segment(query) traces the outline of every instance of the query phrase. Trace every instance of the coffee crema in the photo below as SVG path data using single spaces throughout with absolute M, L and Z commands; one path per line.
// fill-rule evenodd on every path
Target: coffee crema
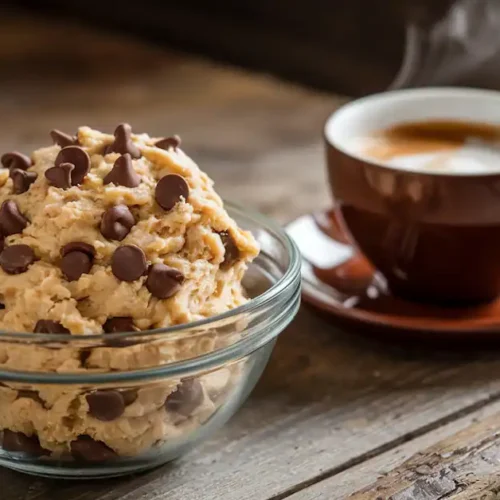
M 500 126 L 476 122 L 445 120 L 434 120 L 432 121 L 406 122 L 378 131 L 366 136 L 353 138 L 351 147 L 366 157 L 398 169 L 428 173 L 436 172 L 461 175 L 500 172 Z

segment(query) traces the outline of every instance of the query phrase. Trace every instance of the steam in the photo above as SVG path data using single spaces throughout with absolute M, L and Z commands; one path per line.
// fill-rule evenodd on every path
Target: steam
M 500 88 L 500 74 L 485 75 L 484 71 L 493 70 L 500 66 L 500 2 L 496 0 L 457 0 L 444 17 L 433 25 L 424 27 L 412 22 L 406 28 L 406 47 L 402 67 L 389 89 L 424 86 L 458 84 L 480 80 L 479 75 L 490 85 L 495 80 Z

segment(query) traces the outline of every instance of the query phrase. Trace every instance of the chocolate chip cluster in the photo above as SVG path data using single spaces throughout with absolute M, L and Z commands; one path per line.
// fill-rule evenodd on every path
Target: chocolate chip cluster
M 176 294 L 181 288 L 186 279 L 181 272 L 162 263 L 149 264 L 143 250 L 138 245 L 119 245 L 112 254 L 110 264 L 113 275 L 120 281 L 132 282 L 146 276 L 144 285 L 151 295 L 159 299 L 166 299 Z M 72 136 L 53 129 L 51 136 L 54 142 L 61 147 L 52 167 L 45 170 L 43 182 L 56 189 L 65 190 L 84 184 L 91 167 L 91 157 L 79 143 L 77 136 Z M 26 272 L 37 259 L 34 251 L 26 244 L 5 245 L 5 237 L 23 232 L 30 222 L 22 212 L 14 199 L 7 199 L 0 207 L 0 266 L 5 273 L 13 275 Z M 116 153 L 120 155 L 109 172 L 103 179 L 103 185 L 112 184 L 129 188 L 137 188 L 141 183 L 141 177 L 135 170 L 132 160 L 142 158 L 141 149 L 133 142 L 130 124 L 120 124 L 114 132 L 114 141 L 103 148 L 101 155 Z M 60 248 L 60 270 L 65 279 L 70 282 L 79 280 L 82 275 L 90 273 L 96 256 L 96 250 L 93 245 L 80 241 L 73 241 Z M 120 242 L 126 237 L 137 222 L 135 216 L 126 204 L 117 204 L 106 209 L 99 223 L 100 234 L 108 240 Z M 185 178 L 177 174 L 167 174 L 157 182 L 154 192 L 155 203 L 165 212 L 171 211 L 178 202 L 189 200 L 190 188 Z M 10 152 L 1 157 L 2 165 L 9 170 L 15 196 L 28 191 L 37 178 L 37 173 L 29 171 L 32 166 L 30 158 L 18 152 Z M 227 268 L 239 257 L 239 250 L 228 231 L 219 233 L 225 249 L 225 260 L 220 267 Z M 132 331 L 137 329 L 130 317 L 114 317 L 107 320 L 103 326 L 105 332 Z M 33 331 L 43 333 L 70 333 L 59 322 L 40 318 Z M 154 146 L 167 150 L 176 150 L 180 145 L 180 137 L 174 136 L 157 141 Z
M 85 395 L 89 416 L 103 423 L 109 423 L 115 421 L 124 415 L 126 408 L 135 403 L 138 398 L 138 389 L 112 389 L 94 390 Z M 180 417 L 189 418 L 204 402 L 204 392 L 201 381 L 196 378 L 186 378 L 181 381 L 175 390 L 167 396 L 163 405 L 164 410 Z M 104 442 L 95 439 L 87 434 L 79 434 L 67 444 L 73 460 L 89 463 L 100 463 L 117 459 L 119 454 Z M 0 444 L 3 449 L 7 451 L 25 454 L 32 457 L 50 456 L 52 452 L 42 446 L 37 434 L 28 435 L 8 429 L 3 429 Z M 44 401 L 36 390 L 18 390 L 16 399 L 30 399 L 34 401 L 44 409 L 48 409 Z

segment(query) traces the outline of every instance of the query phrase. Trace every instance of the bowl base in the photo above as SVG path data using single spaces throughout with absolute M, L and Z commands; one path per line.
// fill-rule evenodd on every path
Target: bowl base
M 79 480 L 92 479 L 106 479 L 145 472 L 175 460 L 178 457 L 163 457 L 155 461 L 151 461 L 147 463 L 117 463 L 113 465 L 102 465 L 91 467 L 61 467 L 57 465 L 53 465 L 37 463 L 18 462 L 10 460 L 0 459 L 0 466 L 8 468 L 12 470 L 34 476 L 52 479 Z

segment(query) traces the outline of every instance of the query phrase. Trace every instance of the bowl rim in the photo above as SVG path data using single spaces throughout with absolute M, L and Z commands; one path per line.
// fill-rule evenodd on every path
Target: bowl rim
M 296 288 L 290 300 L 292 310 L 284 309 L 290 316 L 283 319 L 276 328 L 266 328 L 259 332 L 252 332 L 260 328 L 250 329 L 250 333 L 229 346 L 198 356 L 157 366 L 134 370 L 92 373 L 84 372 L 52 372 L 0 370 L 0 380 L 33 382 L 46 383 L 104 382 L 155 378 L 167 375 L 176 375 L 187 371 L 200 370 L 225 363 L 234 358 L 242 357 L 256 350 L 281 332 L 294 317 L 300 302 L 300 293 L 301 277 L 300 272 L 301 260 L 297 245 L 280 225 L 271 218 L 233 202 L 224 200 L 224 207 L 229 210 L 231 217 L 236 216 L 255 222 L 280 242 L 289 256 L 289 263 L 282 276 L 265 291 L 242 305 L 223 313 L 196 321 L 173 326 L 135 332 L 123 332 L 108 334 L 85 335 L 8 332 L 0 330 L 0 342 L 13 341 L 25 346 L 31 341 L 42 347 L 44 343 L 52 342 L 71 348 L 71 344 L 87 340 L 107 342 L 129 340 L 138 337 L 147 341 L 148 336 L 165 336 L 199 328 L 208 329 L 212 324 L 245 314 L 250 314 L 274 301 L 286 290 Z

